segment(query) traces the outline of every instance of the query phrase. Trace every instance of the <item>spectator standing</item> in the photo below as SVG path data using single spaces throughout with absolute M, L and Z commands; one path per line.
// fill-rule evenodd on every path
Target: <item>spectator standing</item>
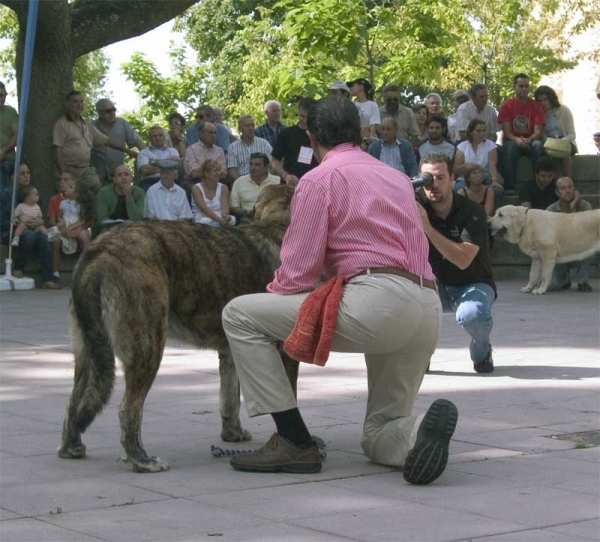
M 230 142 L 230 135 L 226 127 L 222 124 L 215 123 L 214 109 L 210 106 L 204 105 L 198 108 L 196 114 L 196 124 L 189 127 L 186 133 L 186 144 L 188 148 L 200 140 L 200 136 L 199 132 L 200 128 L 203 123 L 210 123 L 215 126 L 216 132 L 215 144 L 222 149 L 225 155 L 227 154 Z
M 230 145 L 229 151 L 227 157 L 227 174 L 230 186 L 240 175 L 247 175 L 249 172 L 249 165 L 250 155 L 254 153 L 262 153 L 267 155 L 271 161 L 272 146 L 267 140 L 255 135 L 255 123 L 254 118 L 250 115 L 241 115 L 238 121 L 238 129 L 240 134 L 240 138 Z
M 177 112 L 174 112 L 169 115 L 168 120 L 169 127 L 168 134 L 171 143 L 167 142 L 168 146 L 176 149 L 179 155 L 180 159 L 184 159 L 187 148 L 185 141 L 184 131 L 186 122 L 184 117 Z
M 139 150 L 145 149 L 145 145 L 138 134 L 130 124 L 124 119 L 116 116 L 117 109 L 111 99 L 99 99 L 96 105 L 96 111 L 99 117 L 92 121 L 92 125 L 102 133 L 113 141 L 117 142 L 120 146 L 126 146 L 130 148 L 135 147 Z M 102 185 L 112 182 L 112 173 L 115 167 L 124 163 L 124 152 L 112 149 L 106 146 L 94 146 L 91 150 L 90 164 L 94 167 Z
M 419 128 L 414 114 L 411 109 L 400 104 L 400 88 L 396 85 L 389 85 L 384 88 L 383 93 L 384 104 L 380 109 L 380 117 L 382 122 L 387 118 L 392 118 L 396 121 L 397 127 L 396 138 L 410 141 L 412 145 L 418 145 L 420 136 Z
M 231 193 L 230 200 L 230 211 L 238 217 L 239 223 L 247 223 L 251 222 L 251 218 L 257 198 L 261 192 L 266 186 L 275 185 L 279 185 L 281 181 L 280 177 L 273 175 L 269 173 L 269 159 L 267 155 L 263 153 L 254 153 L 250 155 L 249 166 L 249 174 L 241 176 L 234 182 Z
M 280 134 L 272 151 L 272 173 L 279 176 L 287 184 L 294 186 L 303 175 L 318 165 L 309 137 L 306 131 L 306 121 L 308 110 L 315 102 L 314 98 L 307 97 L 300 99 L 298 105 L 298 113 L 299 121 L 297 125 L 285 128 Z
M 381 138 L 373 141 L 369 147 L 368 153 L 389 166 L 407 175 L 412 178 L 416 175 L 418 170 L 417 166 L 416 159 L 412 145 L 408 140 L 397 137 L 397 127 L 396 120 L 392 117 L 388 117 L 383 120 L 380 128 L 381 134 Z
M 459 140 L 459 136 L 458 132 L 456 128 L 457 122 L 457 112 L 460 106 L 465 103 L 470 101 L 469 93 L 462 89 L 457 89 L 452 95 L 454 109 L 455 111 L 454 113 L 448 116 L 448 137 L 451 142 L 455 143 Z
M 161 160 L 158 164 L 160 172 L 160 182 L 156 183 L 150 187 L 146 193 L 145 199 L 144 218 L 156 218 L 162 220 L 190 220 L 193 218 L 187 195 L 184 189 L 175 184 L 178 168 L 177 163 L 170 160 Z
M 199 127 L 199 132 L 200 140 L 187 148 L 184 165 L 187 178 L 191 181 L 195 181 L 200 179 L 200 169 L 204 161 L 208 159 L 215 160 L 221 164 L 222 176 L 222 180 L 226 180 L 226 158 L 222 148 L 216 145 L 217 131 L 215 125 L 209 122 L 204 122 Z
M 70 173 L 74 180 L 83 182 L 83 190 L 90 190 L 94 195 L 100 188 L 100 181 L 94 167 L 91 166 L 91 151 L 93 146 L 106 146 L 114 150 L 127 154 L 133 158 L 137 157 L 138 153 L 114 141 L 94 127 L 90 121 L 82 117 L 84 106 L 84 96 L 78 91 L 72 90 L 66 97 L 66 112 L 54 125 L 52 142 L 54 150 L 55 161 L 59 174 L 66 172 Z
M 96 196 L 95 214 L 96 222 L 96 231 L 101 234 L 113 226 L 126 221 L 134 221 L 141 220 L 144 216 L 144 207 L 145 193 L 143 189 L 134 185 L 132 175 L 128 166 L 124 164 L 115 168 L 113 175 L 113 184 L 102 188 Z
M 547 86 L 539 86 L 534 93 L 534 99 L 542 104 L 545 114 L 545 133 L 544 142 L 547 138 L 564 139 L 570 143 L 570 154 L 561 159 L 563 172 L 566 177 L 572 178 L 573 174 L 573 162 L 572 155 L 577 153 L 575 125 L 572 113 L 568 107 L 560 103 L 554 90 Z
M 15 146 L 17 141 L 18 127 L 18 112 L 11 106 L 6 104 L 7 92 L 4 83 L 0 82 L 0 190 L 4 189 L 13 175 L 15 164 Z
M 137 166 L 140 173 L 140 187 L 146 192 L 153 185 L 159 181 L 160 175 L 160 171 L 159 162 L 165 160 L 171 160 L 176 166 L 179 162 L 179 156 L 178 152 L 175 148 L 166 146 L 166 135 L 165 131 L 162 127 L 155 125 L 150 129 L 148 135 L 151 144 L 140 152 L 137 162 Z
M 497 121 L 501 123 L 504 138 L 503 143 L 503 155 L 505 183 L 505 188 L 510 189 L 515 188 L 517 169 L 517 161 L 520 155 L 529 156 L 534 170 L 540 157 L 544 156 L 543 145 L 545 115 L 542 105 L 538 102 L 528 97 L 530 84 L 530 78 L 524 74 L 517 74 L 513 80 L 514 97 L 506 101 L 501 105 Z
M 434 115 L 429 118 L 427 125 L 427 140 L 419 146 L 419 153 L 421 158 L 423 158 L 429 154 L 434 153 L 441 153 L 447 155 L 451 161 L 454 159 L 455 150 L 455 146 L 444 138 L 444 134 L 447 130 L 447 120 L 442 116 Z
M 200 169 L 200 177 L 201 181 L 193 186 L 192 191 L 192 204 L 191 208 L 194 222 L 207 225 L 213 227 L 218 227 L 228 225 L 235 225 L 236 221 L 235 217 L 230 215 L 229 200 L 229 191 L 227 186 L 223 183 L 219 182 L 221 175 L 221 166 L 216 160 L 209 160 L 204 161 Z
M 576 269 L 577 288 L 579 292 L 584 292 L 588 293 L 594 290 L 589 283 L 588 275 L 589 257 L 579 261 L 569 262 L 561 264 L 556 263 L 553 272 L 551 283 L 547 291 L 554 291 L 570 289 L 571 285 L 570 271 L 571 267 Z M 560 177 L 556 183 L 556 193 L 559 200 L 548 207 L 547 211 L 553 212 L 568 213 L 583 212 L 592 210 L 592 206 L 589 202 L 578 197 L 578 193 L 575 190 L 573 181 L 568 177 Z
M 329 96 L 335 96 L 344 98 L 349 99 L 350 95 L 350 90 L 345 82 L 341 80 L 335 80 L 329 87 Z
M 519 194 L 520 205 L 529 208 L 545 210 L 559 199 L 556 190 L 554 166 L 551 157 L 544 156 L 539 159 L 535 168 L 535 179 L 529 181 L 523 185 Z
M 442 99 L 440 95 L 436 93 L 429 93 L 425 98 L 424 102 L 428 112 L 428 116 L 438 115 L 442 115 Z
M 347 83 L 351 94 L 355 99 L 354 103 L 359 110 L 361 122 L 363 142 L 368 147 L 376 136 L 377 127 L 381 122 L 380 111 L 377 103 L 373 101 L 374 95 L 373 85 L 366 78 L 358 78 Z
M 265 140 L 273 147 L 279 135 L 287 127 L 281 121 L 281 105 L 278 101 L 270 100 L 265 103 L 264 110 L 266 117 L 265 122 L 256 128 L 254 132 L 254 135 Z

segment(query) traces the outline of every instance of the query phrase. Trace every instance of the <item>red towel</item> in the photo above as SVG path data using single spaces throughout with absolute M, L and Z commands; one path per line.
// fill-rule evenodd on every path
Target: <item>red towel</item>
M 334 277 L 317 288 L 304 300 L 299 310 L 295 326 L 283 344 L 286 353 L 296 360 L 324 366 L 328 358 L 332 343 L 334 331 L 336 326 L 338 308 L 343 292 L 343 287 L 347 280 L 345 277 Z

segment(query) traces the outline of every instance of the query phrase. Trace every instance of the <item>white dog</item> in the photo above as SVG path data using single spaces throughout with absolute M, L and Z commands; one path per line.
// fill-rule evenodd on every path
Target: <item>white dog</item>
M 505 230 L 505 239 L 511 243 L 517 244 L 521 250 L 532 258 L 532 262 L 528 284 L 520 291 L 525 293 L 544 294 L 550 283 L 555 263 L 562 263 L 585 259 L 600 250 L 600 209 L 575 213 L 558 213 L 508 205 L 498 209 L 493 217 L 487 221 L 494 235 Z

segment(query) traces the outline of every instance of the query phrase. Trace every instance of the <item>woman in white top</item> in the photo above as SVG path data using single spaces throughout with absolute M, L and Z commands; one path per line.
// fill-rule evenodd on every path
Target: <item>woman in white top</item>
M 200 175 L 201 181 L 193 186 L 192 191 L 192 213 L 194 218 L 194 222 L 208 225 L 214 227 L 218 227 L 226 225 L 235 225 L 236 219 L 229 214 L 229 192 L 227 186 L 219 182 L 222 174 L 222 168 L 220 163 L 215 160 L 207 159 L 202 164 L 200 168 Z
M 493 141 L 486 139 L 486 126 L 484 121 L 480 119 L 472 119 L 467 128 L 467 140 L 459 144 L 456 151 L 454 161 L 454 173 L 458 176 L 460 176 L 455 185 L 455 190 L 459 190 L 465 186 L 464 175 L 466 163 L 475 163 L 480 165 L 483 169 L 485 173 L 485 184 L 490 185 L 495 194 L 496 204 L 496 208 L 500 205 L 504 191 L 497 168 L 498 157 L 496 145 Z
M 350 90 L 350 94 L 356 98 L 354 103 L 359 110 L 361 121 L 363 143 L 368 147 L 376 136 L 376 131 L 377 127 L 381 122 L 379 106 L 373 99 L 374 94 L 372 85 L 366 78 L 359 78 L 352 81 L 347 84 Z
M 564 105 L 561 105 L 554 90 L 547 86 L 541 86 L 536 89 L 534 96 L 535 100 L 541 103 L 544 109 L 546 115 L 545 138 L 551 138 L 564 139 L 570 142 L 571 146 L 571 154 L 562 159 L 562 167 L 564 175 L 572 179 L 573 177 L 573 164 L 572 155 L 577 153 L 577 147 L 575 142 L 576 136 L 573 116 L 569 108 Z

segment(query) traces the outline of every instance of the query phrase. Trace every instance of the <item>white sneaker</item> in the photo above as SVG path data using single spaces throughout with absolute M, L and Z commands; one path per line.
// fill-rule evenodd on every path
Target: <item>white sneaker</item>
M 12 247 L 18 247 L 19 245 L 19 238 L 20 237 L 17 236 L 13 237 L 11 244 Z
M 49 242 L 52 242 L 61 236 L 57 226 L 52 226 L 48 231 L 47 237 Z

